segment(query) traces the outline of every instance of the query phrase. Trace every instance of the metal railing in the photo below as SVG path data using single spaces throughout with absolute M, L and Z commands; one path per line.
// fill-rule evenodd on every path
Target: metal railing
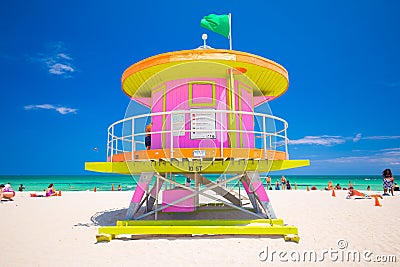
M 132 152 L 132 160 L 134 160 L 134 151 L 145 150 L 144 141 L 146 134 L 155 135 L 164 135 L 170 138 L 168 147 L 162 147 L 162 149 L 169 149 L 170 153 L 169 158 L 172 160 L 174 148 L 179 148 L 179 146 L 174 146 L 174 137 L 178 137 L 173 133 L 184 133 L 191 132 L 191 129 L 173 129 L 173 124 L 172 115 L 184 114 L 186 123 L 191 123 L 186 120 L 186 114 L 190 115 L 193 110 L 174 110 L 174 111 L 143 114 L 125 118 L 115 122 L 108 127 L 107 150 L 107 161 L 113 161 L 113 155 Z M 215 113 L 215 118 L 219 117 L 219 126 L 211 132 L 220 133 L 218 140 L 220 144 L 220 154 L 223 158 L 224 144 L 224 136 L 226 135 L 239 133 L 250 135 L 254 134 L 254 148 L 263 149 L 265 159 L 267 154 L 267 150 L 280 151 L 285 153 L 287 159 L 289 159 L 287 129 L 289 124 L 284 120 L 275 116 L 266 114 L 242 111 L 214 110 L 204 110 L 198 109 L 195 114 L 206 114 Z M 241 120 L 242 116 L 252 116 L 254 125 L 257 130 L 228 130 L 222 122 L 229 120 L 228 115 L 233 115 L 237 120 Z M 157 116 L 164 116 L 169 122 L 169 130 L 145 132 L 146 120 L 150 117 L 155 117 Z M 200 130 L 196 129 L 196 132 L 210 132 L 211 130 Z M 135 124 L 140 124 L 141 131 L 137 131 L 139 127 Z M 162 146 L 168 146 L 165 142 Z M 144 149 L 136 149 L 141 147 L 142 145 Z

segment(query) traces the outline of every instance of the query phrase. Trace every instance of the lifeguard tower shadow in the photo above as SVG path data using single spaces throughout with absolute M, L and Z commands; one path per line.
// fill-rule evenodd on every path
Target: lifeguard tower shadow
M 229 207 L 206 205 L 200 207 L 194 212 L 172 213 L 158 213 L 157 220 L 248 220 L 257 219 L 257 217 L 251 215 L 234 209 Z M 116 225 L 117 221 L 121 221 L 125 220 L 126 215 L 128 208 L 122 209 L 115 209 L 98 212 L 91 217 L 91 222 L 96 226 L 112 226 Z M 144 215 L 146 212 L 146 208 L 142 207 L 137 213 L 138 216 Z M 147 220 L 155 220 L 155 214 L 146 217 Z

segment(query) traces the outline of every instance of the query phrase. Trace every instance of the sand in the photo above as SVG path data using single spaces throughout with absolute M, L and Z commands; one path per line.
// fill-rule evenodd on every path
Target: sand
M 128 206 L 133 192 L 119 192 L 63 192 L 62 197 L 42 198 L 31 198 L 28 192 L 17 193 L 13 202 L 1 202 L 0 207 L 1 216 L 0 221 L 1 236 L 0 251 L 0 266 L 182 266 L 209 266 L 213 265 L 226 266 L 287 266 L 296 260 L 297 266 L 310 265 L 307 259 L 297 262 L 297 255 L 303 255 L 305 251 L 315 250 L 320 260 L 324 254 L 324 261 L 315 264 L 326 266 L 338 266 L 343 265 L 354 266 L 377 265 L 373 262 L 367 263 L 367 259 L 376 260 L 376 256 L 386 256 L 380 259 L 391 260 L 387 256 L 392 255 L 396 256 L 397 263 L 387 263 L 386 266 L 400 265 L 400 236 L 397 232 L 400 218 L 397 213 L 400 209 L 400 194 L 380 200 L 382 207 L 374 206 L 374 199 L 350 200 L 345 198 L 347 191 L 336 191 L 336 197 L 332 197 L 330 191 L 267 191 L 276 214 L 288 224 L 297 226 L 301 239 L 299 243 L 285 242 L 283 237 L 239 236 L 152 237 L 145 239 L 133 240 L 129 238 L 116 239 L 108 243 L 96 243 L 96 234 L 100 225 L 113 225 L 116 219 L 122 219 Z M 340 253 L 351 251 L 359 252 L 361 256 L 360 262 L 341 260 Z M 347 245 L 346 249 L 339 249 L 338 246 Z M 363 259 L 363 253 L 368 254 Z M 271 252 L 274 257 L 271 261 Z

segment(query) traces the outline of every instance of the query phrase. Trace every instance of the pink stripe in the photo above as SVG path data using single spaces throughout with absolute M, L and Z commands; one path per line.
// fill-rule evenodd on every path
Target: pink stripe
M 156 188 L 156 186 L 152 188 L 151 193 L 150 191 L 150 195 L 155 196 L 157 191 L 158 192 L 159 192 L 162 186 L 164 181 L 162 180 L 160 180 L 158 184 L 158 188 Z
M 135 191 L 131 201 L 131 203 L 140 203 L 141 200 L 147 187 L 149 183 L 147 182 L 141 182 L 143 183 L 138 183 L 138 184 Z
M 247 193 L 248 194 L 252 194 L 252 192 L 250 190 L 248 185 L 244 179 L 242 179 L 242 184 L 245 189 L 245 190 Z
M 253 182 L 252 184 L 254 188 L 256 193 L 258 196 L 260 200 L 260 201 L 265 202 L 269 202 L 269 199 L 266 192 L 264 187 L 261 181 L 257 181 L 259 182 Z

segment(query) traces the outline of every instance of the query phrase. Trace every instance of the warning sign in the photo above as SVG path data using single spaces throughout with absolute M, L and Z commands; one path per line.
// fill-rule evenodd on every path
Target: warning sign
M 191 133 L 191 139 L 216 139 L 216 115 L 214 109 L 191 109 L 190 117 Z

